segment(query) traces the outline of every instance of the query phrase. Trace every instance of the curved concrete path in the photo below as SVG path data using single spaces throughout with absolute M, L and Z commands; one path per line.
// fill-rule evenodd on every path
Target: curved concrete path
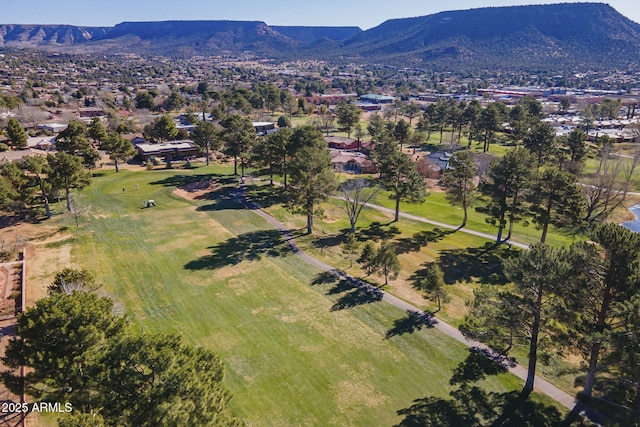
M 313 265 L 325 272 L 332 272 L 337 276 L 346 278 L 358 286 L 365 288 L 369 285 L 305 253 L 297 244 L 290 230 L 285 227 L 282 223 L 264 211 L 256 204 L 246 198 L 243 184 L 235 191 L 235 196 L 244 206 L 263 218 L 269 223 L 279 230 L 282 236 L 294 254 L 304 261 Z M 579 404 L 575 398 L 537 375 L 535 381 L 535 389 L 539 392 L 545 394 L 571 411 Z M 461 332 L 454 327 L 434 317 L 431 320 L 434 328 L 469 347 L 477 348 L 500 360 L 501 356 L 485 345 L 476 341 L 465 338 Z M 375 290 L 383 295 L 381 299 L 405 311 L 424 315 L 425 313 L 415 306 L 388 293 L 381 290 Z M 515 363 L 508 366 L 509 371 L 521 379 L 526 381 L 527 368 Z M 451 227 L 450 225 L 444 224 L 407 214 L 400 214 L 407 218 L 444 227 Z M 482 232 L 476 235 L 484 237 Z M 377 206 L 382 210 L 387 209 Z M 528 247 L 524 245 L 519 247 Z M 476 233 L 472 230 L 467 230 Z
M 466 228 L 460 228 L 457 226 L 436 221 L 428 219 L 427 218 L 411 214 L 400 212 L 399 216 L 403 218 L 409 219 L 414 221 L 426 223 L 440 227 L 480 237 L 495 241 L 496 237 L 495 235 L 489 234 Z M 365 206 L 394 216 L 396 212 L 392 209 L 378 205 L 369 203 Z M 507 240 L 506 243 L 519 248 L 528 249 L 530 246 L 513 240 Z M 343 197 L 335 196 L 336 199 L 343 200 Z

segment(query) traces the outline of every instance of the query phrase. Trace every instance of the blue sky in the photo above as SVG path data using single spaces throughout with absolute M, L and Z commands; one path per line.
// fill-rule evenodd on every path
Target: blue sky
M 124 21 L 199 20 L 257 20 L 273 25 L 359 26 L 363 29 L 374 27 L 388 19 L 426 15 L 446 10 L 456 10 L 492 6 L 503 6 L 523 4 L 543 4 L 574 1 L 568 0 L 561 1 L 535 0 L 527 1 L 509 0 L 451 0 L 447 1 L 427 0 L 240 0 L 233 1 L 221 0 L 183 0 L 179 1 L 153 0 L 29 0 L 24 2 L 9 0 L 4 0 L 0 12 L 0 24 L 66 24 L 90 26 L 111 26 Z M 627 17 L 640 23 L 640 0 L 608 0 L 608 4 Z

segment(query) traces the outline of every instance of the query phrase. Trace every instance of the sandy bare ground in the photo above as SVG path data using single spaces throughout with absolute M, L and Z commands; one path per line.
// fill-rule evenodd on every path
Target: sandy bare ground
M 211 179 L 207 179 L 192 183 L 176 188 L 172 193 L 188 200 L 196 200 L 204 198 L 208 193 L 219 187 L 215 180 Z

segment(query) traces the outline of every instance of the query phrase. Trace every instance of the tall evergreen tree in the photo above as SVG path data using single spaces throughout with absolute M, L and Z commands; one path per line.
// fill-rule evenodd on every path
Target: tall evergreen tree
M 67 128 L 59 134 L 55 141 L 55 147 L 58 152 L 62 152 L 81 157 L 85 166 L 90 167 L 95 167 L 96 162 L 100 157 L 98 151 L 92 147 L 86 136 L 87 127 L 83 123 L 76 120 L 71 120 L 68 124 Z
M 103 148 L 114 162 L 116 172 L 119 172 L 119 161 L 126 161 L 135 155 L 136 151 L 131 142 L 126 139 L 116 132 L 112 132 L 108 134 L 103 143 Z
M 442 177 L 442 181 L 445 187 L 447 199 L 452 203 L 461 205 L 463 209 L 463 220 L 460 228 L 465 227 L 467 220 L 468 208 L 475 200 L 476 187 L 473 181 L 477 169 L 471 158 L 470 152 L 462 151 L 454 154 L 451 158 L 449 164 L 451 168 L 444 171 Z
M 483 152 L 487 152 L 495 136 L 495 134 L 500 128 L 500 126 L 504 118 L 502 114 L 502 110 L 498 103 L 491 103 L 481 111 L 478 126 L 483 133 Z
M 380 161 L 380 172 L 381 180 L 385 189 L 391 192 L 389 197 L 395 201 L 395 211 L 394 222 L 399 220 L 400 205 L 401 201 L 406 201 L 412 203 L 422 203 L 427 195 L 425 181 L 418 172 L 415 164 L 410 157 L 403 153 L 393 146 L 387 146 L 386 151 Z
M 199 146 L 201 150 L 204 150 L 206 159 L 206 164 L 209 165 L 210 161 L 210 150 L 217 151 L 222 147 L 222 141 L 219 137 L 219 132 L 215 125 L 211 122 L 202 120 L 197 122 L 195 129 L 192 136 L 195 143 Z
M 530 150 L 536 159 L 536 164 L 538 168 L 550 158 L 554 148 L 553 143 L 555 136 L 555 131 L 551 125 L 545 122 L 538 122 L 532 126 L 530 130 L 526 133 L 523 139 L 524 146 Z
M 176 139 L 178 135 L 178 129 L 173 119 L 167 114 L 158 117 L 148 125 L 144 126 L 143 133 L 145 138 L 154 143 L 161 143 L 167 141 L 171 141 Z
M 496 243 L 502 242 L 502 236 L 504 228 L 509 225 L 507 240 L 511 237 L 513 224 L 521 219 L 524 212 L 524 192 L 528 187 L 532 174 L 532 159 L 528 150 L 522 147 L 518 147 L 507 152 L 504 157 L 491 163 L 491 167 L 481 183 L 480 190 L 486 198 L 486 205 L 475 209 L 488 216 L 487 222 L 498 227 Z
M 20 167 L 25 170 L 36 180 L 37 186 L 40 190 L 40 195 L 44 204 L 47 218 L 51 218 L 51 211 L 49 203 L 49 193 L 51 189 L 51 184 L 49 178 L 49 165 L 46 158 L 41 156 L 28 156 L 23 158 L 20 164 Z
M 347 102 L 342 102 L 337 105 L 335 111 L 337 122 L 347 133 L 349 138 L 351 133 L 352 128 L 358 123 L 360 117 L 361 111 L 355 104 L 345 103 Z
M 463 119 L 466 124 L 468 128 L 468 144 L 467 148 L 471 148 L 472 144 L 479 132 L 479 124 L 480 116 L 482 111 L 482 107 L 478 101 L 474 99 L 467 105 L 463 114 Z
M 399 144 L 401 151 L 403 146 L 407 142 L 410 137 L 411 131 L 410 125 L 404 119 L 400 119 L 394 126 L 393 134 Z
M 7 121 L 6 129 L 7 135 L 11 145 L 14 149 L 21 149 L 27 147 L 27 134 L 24 128 L 16 118 L 12 117 Z
M 425 298 L 436 301 L 438 306 L 436 313 L 441 310 L 442 304 L 449 301 L 449 297 L 444 279 L 444 273 L 437 263 L 430 263 L 425 269 L 417 273 L 416 283 L 416 287 L 423 292 Z
M 607 350 L 610 342 L 620 326 L 622 313 L 618 310 L 620 304 L 630 301 L 640 293 L 640 235 L 614 223 L 597 224 L 590 234 L 591 241 L 576 243 L 571 246 L 571 256 L 574 272 L 572 300 L 576 314 L 569 336 L 573 341 L 573 345 L 582 350 L 588 365 L 583 392 L 585 396 L 591 397 L 600 365 L 601 357 Z
M 477 339 L 481 337 L 502 351 L 508 351 L 514 343 L 523 343 L 528 346 L 528 368 L 526 381 L 520 397 L 526 397 L 533 391 L 540 344 L 557 332 L 555 328 L 559 320 L 564 319 L 567 312 L 565 298 L 568 292 L 566 285 L 570 267 L 566 251 L 539 243 L 533 245 L 530 250 L 522 251 L 520 255 L 504 262 L 505 275 L 513 282 L 513 288 L 497 291 L 484 288 L 475 294 L 470 316 L 466 318 L 465 324 L 461 329 L 466 335 Z
M 67 211 L 71 212 L 71 202 L 70 195 L 72 189 L 81 189 L 88 185 L 91 180 L 91 175 L 82 167 L 82 159 L 76 156 L 64 152 L 60 152 L 53 155 L 48 155 L 47 160 L 49 167 L 49 179 L 54 190 L 64 190 L 66 199 Z
M 384 277 L 384 284 L 387 285 L 390 278 L 392 280 L 398 277 L 401 267 L 400 263 L 395 250 L 394 246 L 387 241 L 385 239 L 381 244 L 374 259 L 375 270 L 379 274 Z
M 311 126 L 302 126 L 296 129 L 292 138 L 296 147 L 293 157 L 288 166 L 290 181 L 287 191 L 288 205 L 294 212 L 303 213 L 307 218 L 307 233 L 311 234 L 313 230 L 313 220 L 319 203 L 329 197 L 335 190 L 337 186 L 337 181 L 331 167 L 331 156 L 321 133 L 315 128 Z
M 107 139 L 107 131 L 105 127 L 99 117 L 93 117 L 90 124 L 89 128 L 87 130 L 87 136 L 93 140 L 94 144 L 101 145 L 103 140 Z
M 575 174 L 580 172 L 583 168 L 583 164 L 587 151 L 586 147 L 587 135 L 580 129 L 575 129 L 566 136 L 559 138 L 561 154 L 559 154 L 560 160 L 560 168 L 565 167 L 565 161 L 569 161 L 566 167 L 568 171 Z
M 234 114 L 226 116 L 220 123 L 223 128 L 224 150 L 225 154 L 233 157 L 234 161 L 234 175 L 237 175 L 237 170 L 238 160 L 240 161 L 241 169 L 241 176 L 244 177 L 246 163 L 249 158 L 252 148 L 256 141 L 256 132 L 250 119 L 246 117 Z
M 553 224 L 559 227 L 565 227 L 577 224 L 582 215 L 584 204 L 581 190 L 574 175 L 555 168 L 550 168 L 541 172 L 537 179 L 532 183 L 530 192 L 527 196 L 534 222 L 542 229 L 541 242 L 545 242 L 549 224 Z

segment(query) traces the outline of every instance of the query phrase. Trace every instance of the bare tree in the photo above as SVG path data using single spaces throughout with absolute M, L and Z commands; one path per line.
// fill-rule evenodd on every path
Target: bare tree
M 80 217 L 88 213 L 89 209 L 88 206 L 82 204 L 74 194 L 70 194 L 69 209 L 68 213 L 74 218 L 76 227 L 79 227 L 79 217 Z
M 16 117 L 20 122 L 27 127 L 35 128 L 39 124 L 43 122 L 50 117 L 48 112 L 44 111 L 39 107 L 31 106 L 25 106 L 21 105 L 18 110 Z
M 315 121 L 314 125 L 321 131 L 325 133 L 325 136 L 328 136 L 329 131 L 334 128 L 334 114 L 329 109 L 327 105 L 321 105 L 319 111 L 318 116 Z
M 600 171 L 594 175 L 585 179 L 582 185 L 582 192 L 586 203 L 584 220 L 589 222 L 602 221 L 606 219 L 611 213 L 615 209 L 622 204 L 625 199 L 628 187 L 627 183 L 619 179 L 623 171 L 623 163 L 619 157 L 607 156 L 602 161 Z
M 640 144 L 635 144 L 631 155 L 621 156 L 623 164 L 623 171 L 625 182 L 629 188 L 630 183 L 634 177 L 637 169 L 640 164 Z
M 380 187 L 371 187 L 366 179 L 358 179 L 347 181 L 339 187 L 339 198 L 342 203 L 342 208 L 346 213 L 349 219 L 351 227 L 351 231 L 355 232 L 358 218 L 361 212 L 373 197 L 380 191 Z

